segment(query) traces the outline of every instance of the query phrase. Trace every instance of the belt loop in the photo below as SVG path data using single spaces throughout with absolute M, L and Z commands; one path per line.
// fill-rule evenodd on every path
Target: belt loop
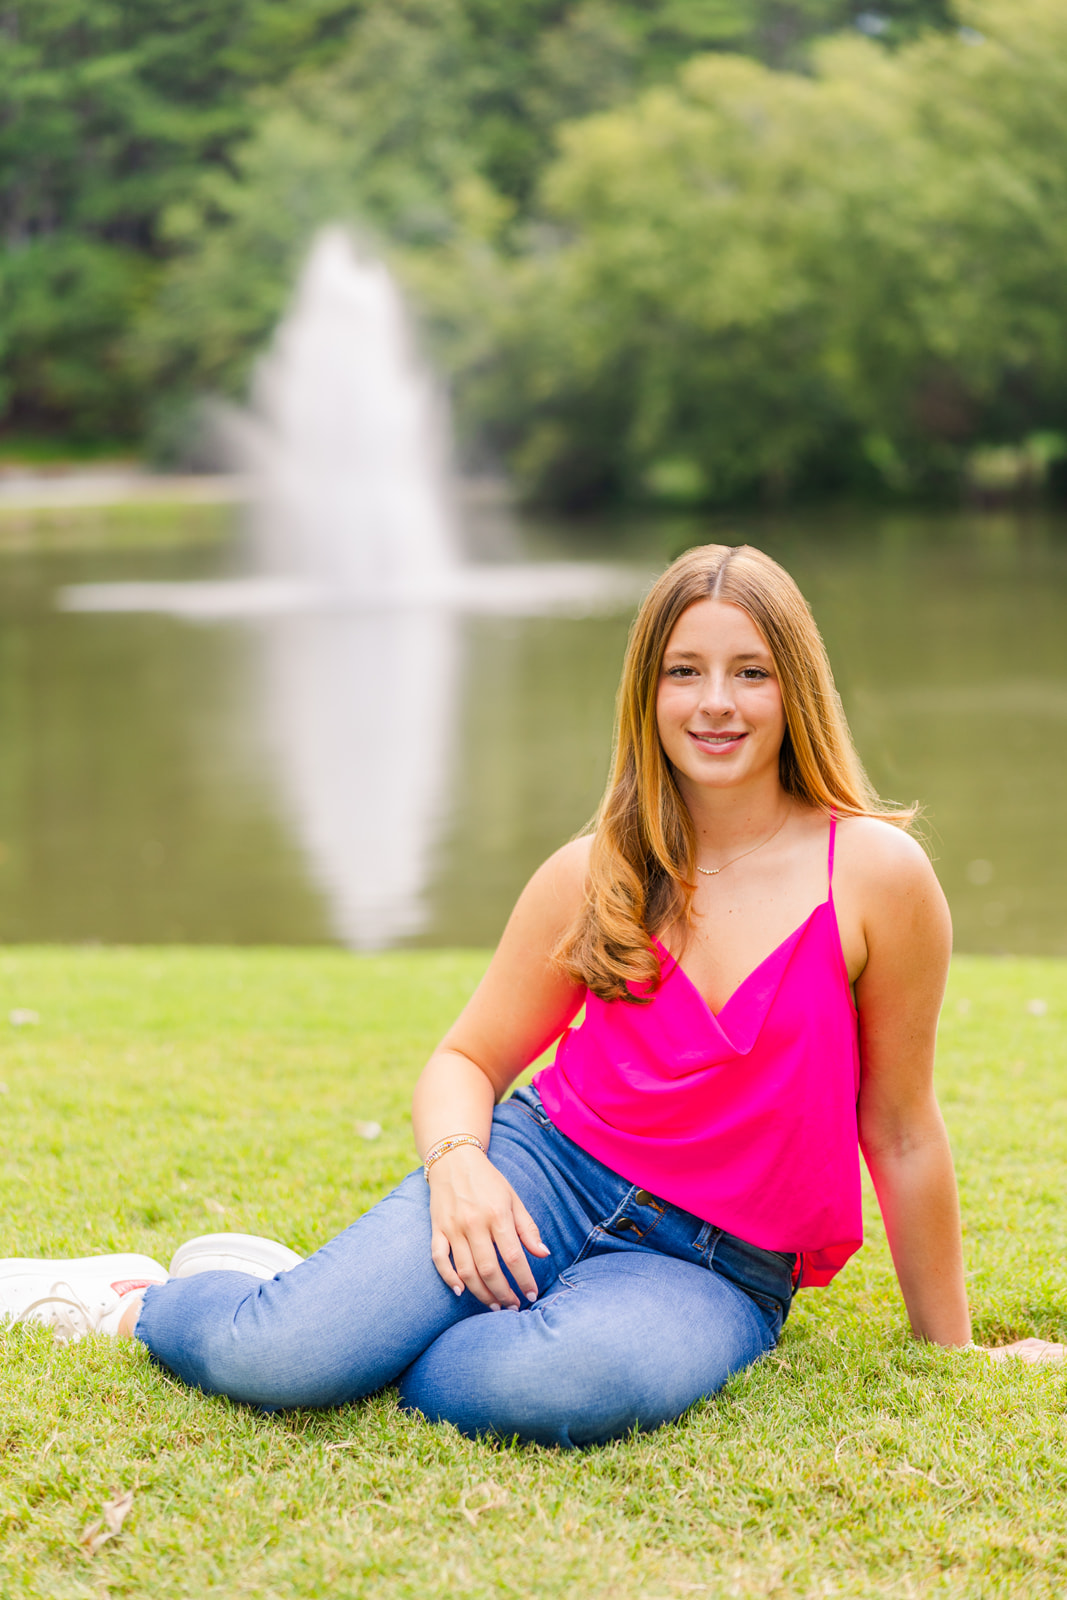
M 714 1254 L 715 1247 L 722 1235 L 722 1230 L 705 1221 L 702 1226 L 693 1247 L 699 1252 L 705 1254 L 710 1267 Z

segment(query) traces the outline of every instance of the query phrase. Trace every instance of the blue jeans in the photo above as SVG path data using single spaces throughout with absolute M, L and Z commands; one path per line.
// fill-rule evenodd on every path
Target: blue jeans
M 420 1169 L 307 1261 L 267 1282 L 234 1272 L 208 1272 L 148 1289 L 136 1333 L 157 1359 L 188 1384 L 266 1408 L 341 1406 L 398 1381 L 402 1404 L 472 1435 L 487 1433 L 569 1447 L 599 1443 L 673 1419 L 774 1346 L 790 1304 L 792 1257 L 756 1248 L 634 1186 L 591 1157 L 550 1123 L 534 1088 L 520 1089 L 494 1112 L 490 1154 L 536 1221 L 551 1256 L 530 1261 L 540 1299 L 517 1311 L 492 1313 L 468 1292 L 458 1298 L 439 1276 L 430 1258 L 429 1192 Z

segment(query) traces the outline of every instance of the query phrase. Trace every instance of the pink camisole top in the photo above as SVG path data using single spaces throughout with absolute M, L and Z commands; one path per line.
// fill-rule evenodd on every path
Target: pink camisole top
M 718 1013 L 713 1012 L 677 962 L 658 941 L 662 979 L 645 1004 L 586 996 L 584 1021 L 562 1035 L 553 1063 L 534 1079 L 548 1117 L 563 1133 L 628 1181 L 761 1248 L 798 1254 L 800 1284 L 825 1285 L 863 1242 L 857 1115 L 860 1070 L 857 1021 L 832 898 L 835 816 L 830 824 L 827 897 L 740 985 Z

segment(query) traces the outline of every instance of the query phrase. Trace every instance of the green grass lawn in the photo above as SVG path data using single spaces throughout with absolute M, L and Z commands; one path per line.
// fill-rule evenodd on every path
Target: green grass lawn
M 924 1349 L 909 1339 L 875 1209 L 867 1204 L 869 1243 L 831 1288 L 802 1293 L 776 1354 L 662 1432 L 581 1454 L 474 1442 L 399 1412 L 392 1392 L 344 1411 L 266 1416 L 177 1386 L 137 1346 L 98 1339 L 59 1349 L 45 1330 L 0 1332 L 0 1597 L 371 1596 L 558 1596 L 628 1600 L 681 1596 L 1060 1596 L 1067 1591 L 1067 1373 Z M 14 950 L 0 956 L 0 1254 L 83 1254 L 136 1248 L 166 1259 L 184 1237 L 221 1228 L 272 1234 L 307 1252 L 340 1228 L 415 1164 L 406 1107 L 422 1058 L 473 984 L 486 958 L 475 952 L 353 958 L 337 952 Z M 1067 1336 L 1067 962 L 958 959 L 941 1028 L 940 1083 L 961 1177 L 976 1337 Z M 124 1530 L 90 1559 L 78 1537 L 117 1489 L 136 1495 Z M 37 1025 L 9 1026 L 13 1008 L 39 1012 Z M 379 1141 L 359 1137 L 357 1120 L 381 1122 Z

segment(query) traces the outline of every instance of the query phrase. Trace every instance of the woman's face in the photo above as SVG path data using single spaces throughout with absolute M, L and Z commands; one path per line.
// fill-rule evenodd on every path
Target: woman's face
M 682 614 L 668 640 L 661 669 L 657 701 L 657 723 L 662 746 L 677 775 L 684 794 L 690 784 L 699 789 L 730 788 L 772 773 L 777 781 L 779 753 L 785 731 L 785 718 L 779 682 L 768 646 L 749 614 L 736 605 L 710 599 L 695 603 Z

